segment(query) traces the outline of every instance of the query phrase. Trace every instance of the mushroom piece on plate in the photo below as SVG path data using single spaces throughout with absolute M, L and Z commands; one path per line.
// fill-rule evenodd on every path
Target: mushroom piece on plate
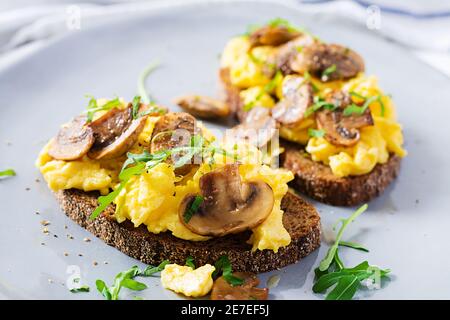
M 211 294 L 211 300 L 267 300 L 269 292 L 269 288 L 256 288 L 259 284 L 259 280 L 255 274 L 239 272 L 236 272 L 232 275 L 243 280 L 243 284 L 234 286 L 227 282 L 225 278 L 222 276 L 215 280 L 213 286 Z
M 361 56 L 351 49 L 335 44 L 314 43 L 314 44 L 305 47 L 302 51 L 291 64 L 291 67 L 294 71 L 302 74 L 307 71 L 319 78 L 324 82 L 335 80 L 346 79 L 354 77 L 365 69 L 364 62 Z
M 254 228 L 264 222 L 273 209 L 274 199 L 274 195 L 270 186 L 266 183 L 260 180 L 242 182 L 238 170 L 238 164 L 226 164 L 225 166 L 205 174 L 199 180 L 201 196 L 192 194 L 186 196 L 182 201 L 179 210 L 179 219 L 188 229 L 197 234 L 206 236 L 219 237 L 240 232 Z M 196 200 L 201 199 L 201 204 Z
M 48 154 L 52 157 L 58 160 L 76 160 L 86 155 L 94 143 L 94 134 L 92 129 L 86 124 L 87 118 L 84 114 L 75 118 L 69 123 L 62 126 L 58 134 L 52 141 L 49 147 Z
M 180 106 L 183 110 L 196 117 L 207 119 L 222 118 L 227 117 L 230 113 L 230 109 L 228 105 L 224 102 L 219 100 L 204 96 L 194 95 L 188 95 L 177 98 L 175 101 L 176 104 Z
M 125 109 L 114 108 L 95 120 L 88 126 L 93 129 L 95 140 L 94 144 L 88 154 L 89 157 L 93 159 L 111 159 L 119 157 L 126 153 L 135 143 L 139 135 L 144 128 L 147 116 L 143 116 L 133 119 L 133 108 L 130 103 Z

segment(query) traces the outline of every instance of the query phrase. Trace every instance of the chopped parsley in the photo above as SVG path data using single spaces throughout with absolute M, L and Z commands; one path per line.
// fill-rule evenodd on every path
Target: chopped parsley
M 324 259 L 320 262 L 319 267 L 315 269 L 316 280 L 312 289 L 314 293 L 325 293 L 329 288 L 334 287 L 325 297 L 326 300 L 351 300 L 361 286 L 363 281 L 370 281 L 371 284 L 379 284 L 382 279 L 388 276 L 390 270 L 386 269 L 380 269 L 379 267 L 371 265 L 365 261 L 352 268 L 346 268 L 338 253 L 339 246 L 344 246 L 359 250 L 369 251 L 361 245 L 351 242 L 341 241 L 343 233 L 347 226 L 366 210 L 368 206 L 365 204 L 356 211 L 347 219 L 341 219 L 340 221 L 342 224 L 337 234 L 335 242 L 329 249 Z
M 200 206 L 203 202 L 204 200 L 203 196 L 199 195 L 196 195 L 192 203 L 185 213 L 183 217 L 184 218 L 184 222 L 187 223 L 191 220 L 192 216 L 197 212 Z

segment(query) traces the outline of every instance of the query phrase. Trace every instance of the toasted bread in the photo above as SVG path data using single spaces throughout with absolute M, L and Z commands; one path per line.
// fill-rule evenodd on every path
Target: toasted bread
M 74 221 L 110 245 L 115 247 L 124 253 L 145 263 L 155 265 L 166 259 L 173 263 L 184 264 L 187 257 L 192 255 L 198 265 L 211 264 L 218 260 L 221 255 L 227 254 L 235 271 L 252 272 L 258 273 L 274 270 L 296 262 L 309 254 L 320 246 L 320 218 L 315 208 L 299 197 L 289 192 L 284 197 L 281 206 L 284 211 L 283 222 L 292 239 L 291 243 L 287 246 L 279 249 L 276 253 L 272 250 L 252 251 L 252 246 L 246 243 L 250 236 L 250 231 L 200 242 L 188 241 L 174 237 L 170 232 L 155 234 L 149 232 L 143 224 L 136 228 L 128 220 L 119 224 L 111 215 L 114 211 L 114 206 L 109 206 L 101 216 L 94 220 L 90 220 L 89 216 L 97 205 L 98 194 L 94 192 L 88 193 L 73 189 L 56 192 L 56 196 L 64 212 Z
M 398 175 L 400 168 L 401 158 L 395 155 L 391 154 L 388 161 L 384 164 L 377 164 L 371 172 L 363 175 L 339 178 L 332 173 L 330 167 L 312 160 L 302 151 L 300 146 L 285 141 L 280 144 L 285 150 L 281 156 L 281 165 L 294 173 L 295 177 L 291 182 L 291 186 L 314 199 L 329 204 L 337 206 L 352 206 L 367 202 L 381 194 L 386 188 Z
M 388 163 L 376 165 L 374 169 L 369 173 L 357 176 L 351 176 L 340 178 L 333 174 L 330 167 L 312 160 L 306 156 L 301 145 L 282 140 L 280 144 L 285 150 L 281 155 L 281 166 L 293 172 L 296 178 L 290 184 L 293 188 L 306 195 L 321 202 L 337 206 L 354 206 L 368 201 L 380 195 L 387 187 L 398 175 L 400 168 L 401 158 L 391 153 Z M 246 113 L 243 109 L 243 104 L 239 95 L 239 88 L 233 86 L 230 81 L 229 76 L 229 70 L 226 68 L 221 68 L 219 76 L 223 87 L 227 102 L 230 106 L 239 122 L 244 122 Z

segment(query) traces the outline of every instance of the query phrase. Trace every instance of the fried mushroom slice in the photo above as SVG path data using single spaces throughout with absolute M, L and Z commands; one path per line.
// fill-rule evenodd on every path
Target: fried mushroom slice
M 227 117 L 230 113 L 230 109 L 228 105 L 224 102 L 219 100 L 204 96 L 194 95 L 188 95 L 177 98 L 174 102 L 183 109 L 183 110 L 196 117 L 207 119 L 220 118 Z
M 62 126 L 57 135 L 52 141 L 49 147 L 48 154 L 55 159 L 69 161 L 78 159 L 86 155 L 94 143 L 94 136 L 93 131 L 90 127 L 86 125 L 87 117 L 84 115 L 80 115 L 72 120 L 72 121 Z
M 313 97 L 314 93 L 311 84 L 305 81 L 304 77 L 291 75 L 283 80 L 282 89 L 283 97 L 272 109 L 272 117 L 280 123 L 287 126 L 293 126 L 303 120 L 305 112 L 313 103 Z
M 262 107 L 253 107 L 246 115 L 245 119 L 243 123 L 234 127 L 226 133 L 232 135 L 230 136 L 236 140 L 244 140 L 260 148 L 268 144 L 275 135 L 276 134 L 277 124 L 275 120 L 271 117 L 270 113 L 270 109 Z
M 257 288 L 260 282 L 256 275 L 251 273 L 236 272 L 232 275 L 244 280 L 243 284 L 234 286 L 227 282 L 223 276 L 214 281 L 213 287 L 211 293 L 211 300 L 268 300 L 269 288 Z
M 126 153 L 135 143 L 139 135 L 144 128 L 147 116 L 143 116 L 133 120 L 132 111 L 132 105 L 130 104 L 124 109 L 114 108 L 106 113 L 96 120 L 91 123 L 90 126 L 94 133 L 95 140 L 94 144 L 88 154 L 89 157 L 93 159 L 111 159 L 119 157 Z
M 343 79 L 348 79 L 356 76 L 359 72 L 363 72 L 365 68 L 364 62 L 361 56 L 351 49 L 335 44 L 315 43 L 304 48 L 301 54 L 297 55 L 295 60 L 291 62 L 291 67 L 294 71 L 302 74 L 307 71 L 319 78 L 324 82 Z
M 196 125 L 196 119 L 190 114 L 183 112 L 179 112 L 175 113 L 171 112 L 160 117 L 160 118 L 156 123 L 152 134 L 151 143 L 151 153 L 155 153 L 162 150 L 169 150 L 175 148 L 188 146 L 193 135 L 200 134 L 200 130 Z M 191 171 L 194 165 L 189 163 L 175 169 L 175 173 L 178 175 L 184 175 Z M 175 157 L 171 157 L 168 162 L 173 164 L 175 159 L 182 157 L 185 153 L 178 153 Z
M 287 42 L 299 36 L 301 34 L 296 31 L 290 30 L 285 26 L 272 26 L 268 25 L 260 28 L 251 33 L 249 37 L 250 47 L 251 48 L 258 46 L 278 46 Z
M 194 209 L 193 204 L 197 197 L 196 195 L 187 195 L 182 201 L 179 208 L 179 219 L 186 227 L 194 233 L 206 236 L 219 237 L 240 232 L 254 228 L 264 222 L 273 210 L 274 198 L 273 192 L 270 186 L 266 183 L 260 180 L 246 182 L 242 182 L 238 170 L 238 164 L 226 164 L 224 167 L 207 173 L 201 177 L 199 182 L 201 194 L 204 200 Z
M 326 97 L 326 100 L 334 104 L 336 108 L 335 110 L 322 110 L 316 113 L 316 120 L 318 128 L 325 131 L 325 139 L 334 145 L 348 147 L 355 145 L 360 140 L 360 133 L 359 129 L 374 124 L 370 109 L 368 108 L 361 114 L 344 115 L 345 108 L 352 103 L 351 98 L 349 95 L 341 91 L 337 91 L 330 94 Z
M 300 35 L 294 39 L 284 44 L 279 46 L 277 52 L 275 56 L 275 62 L 274 62 L 277 67 L 277 69 L 281 71 L 283 75 L 293 74 L 296 72 L 292 69 L 291 65 L 296 59 L 297 55 L 301 55 L 303 48 L 311 45 L 316 42 L 315 38 L 308 34 L 305 33 Z

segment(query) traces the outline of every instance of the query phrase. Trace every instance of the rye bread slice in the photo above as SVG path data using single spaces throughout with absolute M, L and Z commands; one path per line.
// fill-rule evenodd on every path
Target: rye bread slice
M 294 173 L 295 177 L 291 182 L 291 186 L 300 192 L 312 198 L 325 203 L 337 206 L 353 206 L 367 202 L 381 194 L 392 182 L 398 176 L 400 168 L 401 158 L 395 155 L 391 154 L 389 160 L 384 164 L 377 164 L 371 172 L 363 175 L 338 178 L 332 172 L 330 167 L 312 160 L 305 153 L 300 145 L 284 141 L 283 140 L 280 144 L 285 150 L 281 156 L 280 162 L 283 167 L 288 169 Z
M 352 206 L 367 202 L 381 194 L 387 187 L 398 175 L 400 168 L 401 158 L 392 153 L 387 163 L 383 164 L 379 164 L 369 173 L 364 175 L 339 178 L 334 175 L 329 167 L 323 164 L 316 162 L 305 156 L 301 145 L 285 141 L 282 138 L 280 145 L 286 150 L 281 155 L 280 163 L 282 167 L 288 169 L 294 173 L 295 178 L 290 184 L 295 190 L 321 202 L 337 206 Z M 236 119 L 240 122 L 245 121 L 246 113 L 243 109 L 243 103 L 240 98 L 239 89 L 231 84 L 229 74 L 229 68 L 221 68 L 219 76 L 227 102 L 234 111 Z
M 172 236 L 170 232 L 156 234 L 150 233 L 143 224 L 137 228 L 128 220 L 120 224 L 109 216 L 114 212 L 114 206 L 109 206 L 103 214 L 93 221 L 89 219 L 89 215 L 96 207 L 98 194 L 94 192 L 88 193 L 73 189 L 57 192 L 56 195 L 61 207 L 67 216 L 80 225 L 108 244 L 115 247 L 127 255 L 148 264 L 155 265 L 166 259 L 173 263 L 184 264 L 187 257 L 192 255 L 198 265 L 213 264 L 222 255 L 227 254 L 235 271 L 252 272 L 257 273 L 270 271 L 295 263 L 312 252 L 320 246 L 320 218 L 315 208 L 300 197 L 288 192 L 282 202 L 282 207 L 285 211 L 283 222 L 292 239 L 290 245 L 279 249 L 277 253 L 267 250 L 251 252 L 251 245 L 246 243 L 250 236 L 250 231 L 205 241 L 197 242 L 183 240 Z

